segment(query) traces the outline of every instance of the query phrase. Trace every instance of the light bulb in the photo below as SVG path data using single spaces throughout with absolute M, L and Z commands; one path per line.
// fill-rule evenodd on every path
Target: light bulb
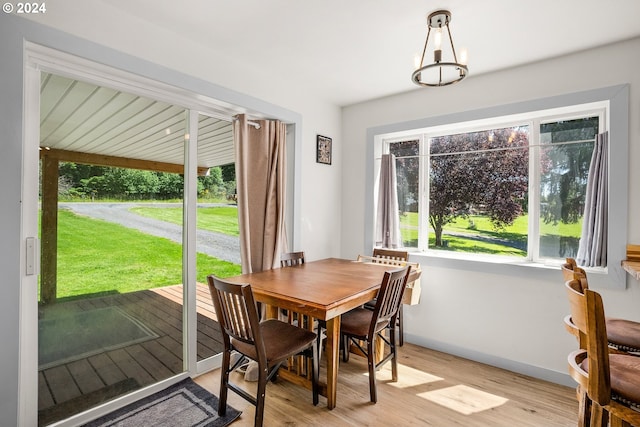
M 414 56 L 414 68 L 416 69 L 420 68 L 421 64 L 421 59 L 423 58 L 417 54 L 415 55 Z
M 468 55 L 467 49 L 466 48 L 462 48 L 460 52 L 460 63 L 464 65 L 467 65 Z
M 442 33 L 441 28 L 438 28 L 436 31 L 434 38 L 434 45 L 436 50 L 440 50 L 441 49 L 442 37 Z

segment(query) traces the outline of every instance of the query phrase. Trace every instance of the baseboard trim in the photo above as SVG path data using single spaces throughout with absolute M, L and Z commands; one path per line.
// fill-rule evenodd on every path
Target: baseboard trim
M 465 348 L 413 335 L 405 334 L 405 341 L 431 349 L 460 357 L 500 368 L 557 384 L 574 388 L 576 384 L 568 373 L 563 373 L 511 360 Z

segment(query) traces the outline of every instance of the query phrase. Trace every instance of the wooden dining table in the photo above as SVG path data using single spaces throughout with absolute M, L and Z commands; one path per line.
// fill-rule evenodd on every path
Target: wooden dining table
M 326 321 L 327 333 L 326 349 L 327 363 L 327 375 L 326 384 L 321 384 L 321 393 L 327 397 L 327 408 L 332 409 L 337 405 L 337 381 L 339 361 L 340 337 L 340 320 L 342 314 L 376 297 L 385 271 L 393 268 L 388 265 L 367 263 L 335 258 L 328 258 L 295 266 L 239 275 L 225 279 L 237 283 L 249 283 L 254 294 L 254 298 L 267 306 L 267 317 L 278 317 L 279 308 L 284 309 Z

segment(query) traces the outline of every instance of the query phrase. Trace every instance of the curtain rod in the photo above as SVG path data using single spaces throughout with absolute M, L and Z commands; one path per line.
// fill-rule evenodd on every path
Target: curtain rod
M 456 155 L 474 153 L 479 153 L 499 151 L 514 150 L 521 150 L 536 147 L 550 147 L 560 145 L 568 145 L 580 143 L 591 142 L 595 142 L 595 138 L 583 140 L 575 141 L 558 142 L 543 144 L 529 145 L 521 147 L 508 147 L 488 149 L 469 151 L 465 151 L 442 153 L 430 154 L 430 157 L 437 157 L 449 155 Z M 412 155 L 414 156 L 397 156 L 395 160 L 404 159 L 424 157 L 428 156 Z M 375 160 L 381 160 L 380 156 Z
M 260 124 L 256 122 L 247 120 L 247 124 L 248 124 L 252 126 L 256 129 L 260 129 Z M 234 121 L 236 121 L 239 119 L 236 117 L 232 117 L 233 122 Z
M 237 117 L 233 116 L 228 116 L 223 114 L 210 112 L 205 112 L 199 111 L 199 114 L 210 117 L 229 122 L 238 121 Z M 260 129 L 260 124 L 256 122 L 252 121 L 247 121 L 247 123 L 257 129 Z

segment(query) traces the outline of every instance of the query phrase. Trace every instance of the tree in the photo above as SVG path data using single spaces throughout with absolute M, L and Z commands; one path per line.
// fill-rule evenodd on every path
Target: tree
M 418 212 L 419 182 L 419 140 L 404 141 L 394 142 L 390 144 L 390 153 L 396 156 L 396 173 L 399 209 L 403 214 L 407 212 Z
M 488 216 L 497 229 L 511 224 L 526 208 L 525 201 L 528 187 L 528 129 L 519 127 L 436 137 L 432 139 L 430 145 L 431 162 L 429 176 L 430 195 L 429 206 L 429 221 L 436 235 L 435 246 L 443 246 L 442 237 L 443 227 L 458 217 L 464 217 L 477 210 Z
M 61 162 L 60 167 L 59 188 L 60 194 L 70 197 L 110 198 L 126 200 L 153 199 L 165 200 L 182 198 L 184 189 L 184 177 L 180 174 L 123 168 L 86 165 L 67 162 Z M 222 198 L 231 194 L 235 194 L 235 172 L 234 163 L 223 167 L 212 167 L 208 176 L 198 177 L 198 195 Z M 231 178 L 231 182 L 224 179 L 224 169 Z
M 183 175 L 172 173 L 167 173 L 157 172 L 159 182 L 157 194 L 157 197 L 161 199 L 178 199 L 182 198 L 184 187 L 184 182 Z
M 541 176 L 541 215 L 545 223 L 575 223 L 583 216 L 588 175 L 594 143 L 590 142 L 563 144 L 563 142 L 582 141 L 591 141 L 598 132 L 598 117 L 587 118 L 549 123 L 541 126 L 541 133 L 551 136 L 550 145 L 542 150 L 542 161 L 545 162 L 546 170 Z
M 198 194 L 201 196 L 217 197 L 221 195 L 224 191 L 222 173 L 221 167 L 213 167 L 209 169 L 209 174 L 206 176 L 198 177 Z
M 235 165 L 236 164 L 232 163 L 230 164 L 224 165 L 219 168 L 221 168 L 222 178 L 224 182 L 236 181 L 234 180 L 236 179 L 235 172 Z

